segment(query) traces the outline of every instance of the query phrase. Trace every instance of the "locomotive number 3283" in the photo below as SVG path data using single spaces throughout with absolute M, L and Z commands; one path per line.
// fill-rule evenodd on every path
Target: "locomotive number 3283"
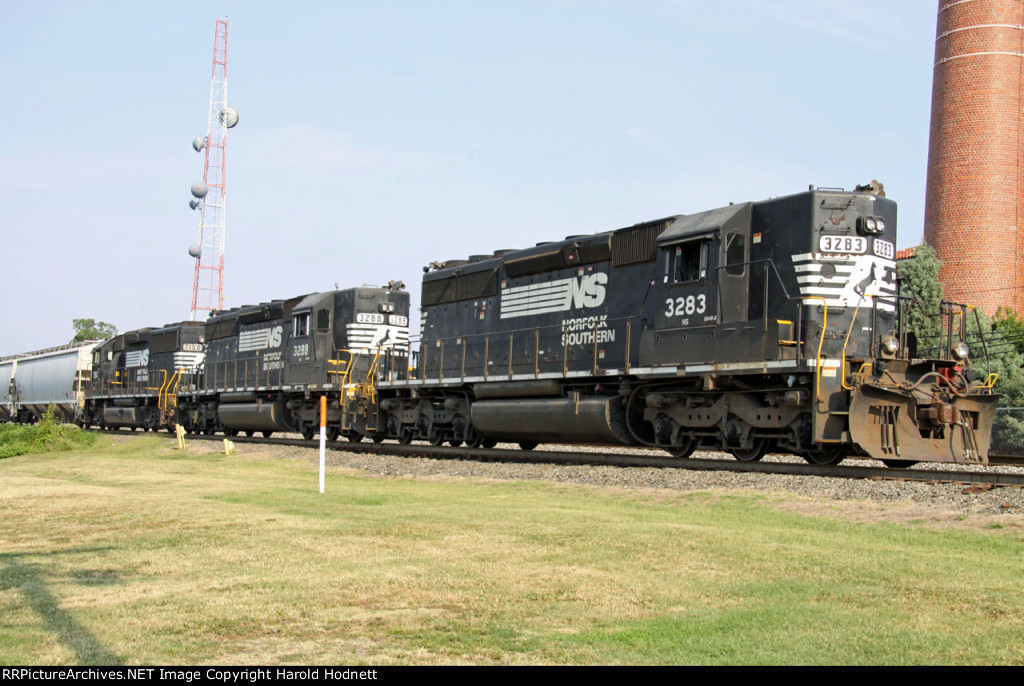
M 667 309 L 666 314 L 668 317 L 700 314 L 706 312 L 706 297 L 703 293 L 695 296 L 682 296 L 674 299 L 670 298 L 666 300 Z

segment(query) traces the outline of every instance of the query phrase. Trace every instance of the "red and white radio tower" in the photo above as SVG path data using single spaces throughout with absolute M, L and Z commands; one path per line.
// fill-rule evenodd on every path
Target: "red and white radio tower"
M 238 123 L 238 111 L 227 104 L 227 40 L 228 18 L 216 22 L 207 135 L 193 139 L 193 148 L 198 152 L 205 151 L 203 180 L 193 185 L 190 206 L 201 211 L 197 242 L 189 247 L 189 255 L 196 259 L 192 293 L 191 319 L 195 321 L 198 310 L 222 310 L 224 306 L 224 262 L 226 225 L 227 155 L 227 130 Z

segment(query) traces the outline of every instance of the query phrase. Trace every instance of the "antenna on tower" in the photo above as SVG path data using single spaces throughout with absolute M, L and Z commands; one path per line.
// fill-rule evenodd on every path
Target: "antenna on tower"
M 189 247 L 188 254 L 195 259 L 195 267 L 192 293 L 191 318 L 194 322 L 198 310 L 224 310 L 224 264 L 226 221 L 226 198 L 227 180 L 226 165 L 227 130 L 237 125 L 239 117 L 237 110 L 227 104 L 227 52 L 228 18 L 216 21 L 211 80 L 208 124 L 206 136 L 197 136 L 191 143 L 195 151 L 204 153 L 203 180 L 192 185 L 189 206 L 200 211 L 200 218 L 197 241 Z

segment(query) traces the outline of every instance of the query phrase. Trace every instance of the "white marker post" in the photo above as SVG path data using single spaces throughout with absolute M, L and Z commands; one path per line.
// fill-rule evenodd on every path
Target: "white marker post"
M 325 488 L 325 457 L 326 435 L 327 411 L 327 396 L 321 396 L 320 401 L 320 442 L 319 465 L 319 492 L 323 495 Z

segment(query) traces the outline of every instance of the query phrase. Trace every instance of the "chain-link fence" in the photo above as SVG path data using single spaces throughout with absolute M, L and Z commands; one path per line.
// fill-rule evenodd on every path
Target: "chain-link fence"
M 1024 407 L 1002 407 L 997 409 L 993 427 L 990 455 L 1000 455 L 1014 457 L 1024 457 Z

